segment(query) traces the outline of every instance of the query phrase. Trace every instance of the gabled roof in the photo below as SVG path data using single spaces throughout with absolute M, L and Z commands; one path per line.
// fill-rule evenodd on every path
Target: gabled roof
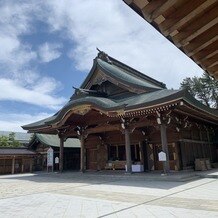
M 42 134 L 35 133 L 33 138 L 29 144 L 30 147 L 35 142 L 39 142 L 49 147 L 60 147 L 60 140 L 58 136 L 59 135 Z M 69 148 L 80 148 L 80 143 L 79 139 L 69 138 L 64 142 L 64 147 Z
M 118 83 L 124 86 L 129 87 L 135 88 L 136 90 L 140 90 L 140 94 L 141 93 L 148 91 L 152 91 L 166 88 L 165 84 L 154 79 L 128 66 L 109 56 L 105 53 L 101 51 L 98 55 L 94 60 L 94 63 L 92 68 L 90 72 L 83 83 L 82 84 L 80 88 L 87 88 L 87 84 L 92 83 L 91 79 L 92 80 L 97 69 L 99 69 L 107 78 L 107 80 L 114 80 Z
M 124 115 L 129 112 L 143 108 L 143 110 L 150 110 L 151 107 L 162 107 L 163 105 L 172 104 L 172 102 L 183 101 L 197 110 L 205 114 L 205 116 L 212 117 L 213 123 L 218 120 L 218 111 L 205 106 L 195 99 L 185 90 L 170 90 L 166 89 L 164 84 L 159 82 L 136 71 L 127 66 L 104 54 L 97 57 L 94 62 L 92 69 L 82 85 L 81 86 L 81 90 L 75 92 L 68 103 L 59 111 L 55 115 L 48 118 L 22 127 L 23 129 L 31 131 L 37 131 L 38 129 L 49 128 L 54 126 L 58 126 L 61 120 L 65 119 L 68 115 L 80 110 L 80 107 L 84 107 L 88 105 L 88 109 L 94 109 L 102 112 L 108 115 L 117 111 L 121 111 Z M 138 93 L 137 92 L 130 96 L 123 95 L 122 98 L 115 98 L 98 95 L 92 90 L 86 90 L 88 84 L 92 79 L 92 77 L 97 67 L 109 77 L 115 79 L 119 84 L 121 83 L 128 86 L 126 87 L 143 90 L 145 91 Z

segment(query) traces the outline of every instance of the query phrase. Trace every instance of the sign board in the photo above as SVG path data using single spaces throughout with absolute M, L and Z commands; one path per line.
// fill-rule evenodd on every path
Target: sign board
M 166 161 L 166 153 L 162 151 L 158 153 L 158 157 L 159 161 Z
M 59 164 L 59 158 L 57 156 L 55 159 L 55 164 Z
M 48 166 L 53 167 L 53 160 L 54 152 L 52 148 L 50 147 L 47 151 L 47 167 L 50 167 Z

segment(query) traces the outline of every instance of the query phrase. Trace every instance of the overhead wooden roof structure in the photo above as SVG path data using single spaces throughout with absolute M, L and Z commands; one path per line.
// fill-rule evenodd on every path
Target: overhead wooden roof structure
M 122 0 L 128 5 L 137 13 L 147 21 L 189 57 L 203 69 L 217 80 L 218 80 L 218 1 L 216 0 L 146 0 Z

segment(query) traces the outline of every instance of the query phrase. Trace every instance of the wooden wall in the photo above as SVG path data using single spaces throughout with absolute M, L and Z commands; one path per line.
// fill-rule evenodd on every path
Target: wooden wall
M 190 129 L 183 129 L 181 128 L 179 132 L 176 130 L 175 126 L 167 126 L 167 140 L 169 145 L 170 161 L 170 166 L 171 170 L 179 170 L 186 169 L 194 167 L 194 162 L 196 158 L 210 158 L 211 162 L 217 161 L 217 156 L 215 147 L 209 140 L 207 132 L 197 127 L 193 127 Z M 108 160 L 108 151 L 107 146 L 111 144 L 118 145 L 125 145 L 125 139 L 124 134 L 120 131 L 114 131 L 102 134 L 98 136 L 94 135 L 89 135 L 85 142 L 86 154 L 86 163 L 87 169 L 96 170 L 100 170 L 104 169 L 106 164 Z M 161 146 L 161 135 L 159 127 L 150 127 L 150 130 L 144 136 L 141 131 L 137 130 L 130 134 L 130 138 L 131 144 L 140 143 L 142 144 L 144 153 L 144 165 L 146 170 L 162 170 L 162 163 L 158 161 L 157 154 L 157 150 L 158 146 Z
M 15 158 L 13 154 L 13 156 L 4 156 L 0 157 L 0 174 L 6 174 L 23 173 L 32 172 L 33 158 L 34 157 L 22 156 L 15 156 Z M 13 160 L 14 158 L 14 162 Z

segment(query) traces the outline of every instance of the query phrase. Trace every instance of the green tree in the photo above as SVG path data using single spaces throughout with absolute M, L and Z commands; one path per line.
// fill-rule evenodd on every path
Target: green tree
M 21 145 L 19 141 L 15 140 L 15 132 L 14 134 L 13 132 L 8 135 L 10 136 L 0 136 L 0 147 L 20 147 Z
M 9 147 L 9 141 L 7 136 L 0 136 L 0 147 Z
M 185 78 L 181 83 L 181 88 L 184 88 L 188 90 L 191 95 L 204 104 L 209 107 L 218 109 L 218 81 L 217 81 L 206 73 L 205 71 L 201 77 L 196 77 L 196 76 L 191 78 L 189 77 Z

